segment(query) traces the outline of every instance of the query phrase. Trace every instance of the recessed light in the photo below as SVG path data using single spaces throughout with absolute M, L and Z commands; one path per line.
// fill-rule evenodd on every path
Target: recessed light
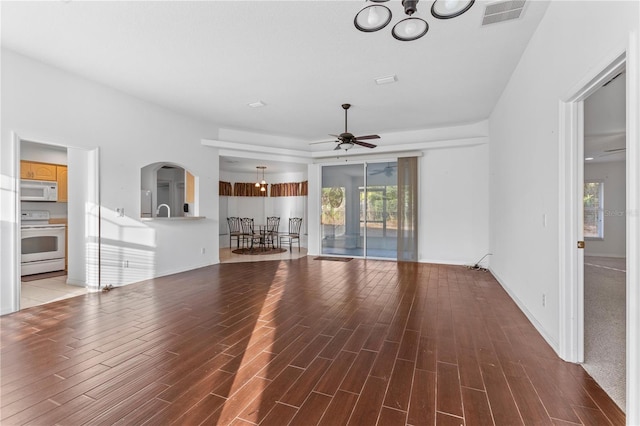
M 398 79 L 396 75 L 390 75 L 392 76 L 388 76 L 377 78 L 375 80 L 376 84 L 381 85 L 385 84 L 389 84 L 394 83 L 398 81 Z
M 264 107 L 266 104 L 262 101 L 258 100 L 260 101 L 253 102 L 248 104 L 249 107 L 253 108 L 257 108 Z
M 586 156 L 585 161 L 590 161 L 595 159 L 592 157 L 587 157 Z

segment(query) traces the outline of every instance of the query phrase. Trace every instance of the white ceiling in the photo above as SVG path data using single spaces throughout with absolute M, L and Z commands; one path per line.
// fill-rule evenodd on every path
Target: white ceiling
M 432 128 L 480 121 L 487 119 L 546 9 L 547 1 L 528 1 L 521 18 L 484 27 L 480 25 L 486 2 L 478 0 L 467 14 L 443 22 L 430 17 L 431 0 L 418 3 L 418 12 L 431 26 L 428 35 L 414 42 L 399 42 L 390 35 L 390 27 L 403 16 L 400 0 L 387 3 L 394 16 L 389 27 L 375 33 L 361 33 L 353 27 L 353 17 L 365 4 L 361 1 L 152 1 L 94 2 L 72 1 L 31 2 L 2 1 L 2 46 L 182 113 L 212 122 L 224 129 L 232 129 L 284 137 L 269 140 L 270 145 L 303 150 L 328 150 L 333 146 L 307 144 L 311 141 L 327 139 L 327 134 L 343 131 L 343 102 L 351 103 L 349 130 L 356 135 L 375 133 L 382 135 L 379 145 L 393 144 L 393 138 L 383 136 L 397 131 Z M 397 84 L 377 86 L 373 78 L 397 74 Z M 246 104 L 261 99 L 267 106 L 253 110 Z
M 622 73 L 617 77 L 588 97 L 584 103 L 584 150 L 585 158 L 593 158 L 592 162 L 601 162 L 624 161 L 626 157 L 626 152 L 619 149 L 626 147 L 626 73 Z

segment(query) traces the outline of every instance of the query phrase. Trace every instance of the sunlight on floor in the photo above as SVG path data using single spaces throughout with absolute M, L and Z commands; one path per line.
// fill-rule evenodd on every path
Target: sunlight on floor
M 23 309 L 73 297 L 87 293 L 87 289 L 83 287 L 74 286 L 66 284 L 67 275 L 48 278 L 21 283 L 21 295 L 20 308 Z

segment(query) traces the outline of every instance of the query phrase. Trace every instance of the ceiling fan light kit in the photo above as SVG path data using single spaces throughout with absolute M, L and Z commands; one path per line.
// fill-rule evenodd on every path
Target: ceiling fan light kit
M 429 25 L 424 19 L 412 16 L 417 12 L 417 5 L 420 0 L 402 0 L 402 5 L 405 13 L 408 17 L 401 20 L 395 24 L 392 30 L 392 36 L 396 39 L 402 41 L 412 41 L 422 37 L 429 31 Z M 369 0 L 374 4 L 366 6 L 357 13 L 354 19 L 354 24 L 357 29 L 364 32 L 374 32 L 380 30 L 388 25 L 393 17 L 390 8 L 380 4 L 389 0 Z M 461 15 L 470 9 L 476 0 L 435 0 L 431 8 L 431 12 L 432 16 L 438 19 L 450 19 Z

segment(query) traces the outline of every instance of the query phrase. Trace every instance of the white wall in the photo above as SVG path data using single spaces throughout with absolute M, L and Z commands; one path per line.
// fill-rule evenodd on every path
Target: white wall
M 490 212 L 492 271 L 551 344 L 558 350 L 560 322 L 559 313 L 559 168 L 559 102 L 589 73 L 606 58 L 614 57 L 626 48 L 630 33 L 638 30 L 638 2 L 557 2 L 553 1 L 548 9 L 490 117 Z M 542 294 L 546 295 L 546 306 L 542 305 Z
M 474 264 L 489 251 L 489 175 L 488 160 L 489 146 L 485 144 L 473 146 L 464 146 L 426 150 L 419 160 L 420 191 L 419 249 L 419 260 L 423 262 L 457 264 Z M 486 258 L 483 264 L 487 266 L 491 258 Z
M 102 243 L 102 268 L 103 284 L 121 285 L 152 277 L 190 269 L 218 261 L 218 224 L 217 220 L 218 162 L 217 150 L 200 144 L 203 137 L 217 138 L 217 128 L 213 125 L 191 119 L 6 50 L 2 50 L 2 145 L 0 158 L 2 241 L 0 248 L 1 314 L 16 310 L 15 284 L 19 278 L 16 274 L 14 244 L 18 237 L 13 230 L 17 205 L 15 194 L 19 171 L 16 166 L 11 135 L 12 130 L 25 139 L 87 149 L 100 148 L 100 187 Z M 182 164 L 199 177 L 200 214 L 208 219 L 185 222 L 140 222 L 140 167 L 161 160 Z M 125 217 L 115 217 L 115 208 L 125 208 Z M 122 260 L 129 260 L 129 268 L 122 268 Z
M 604 182 L 604 217 L 603 240 L 587 240 L 585 247 L 585 255 L 623 258 L 626 254 L 626 187 L 625 162 L 614 162 L 594 163 L 586 162 L 584 168 L 584 181 L 595 180 Z

